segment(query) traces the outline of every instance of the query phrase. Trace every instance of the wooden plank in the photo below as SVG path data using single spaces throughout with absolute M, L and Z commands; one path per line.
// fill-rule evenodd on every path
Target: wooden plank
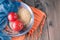
M 56 1 L 56 6 L 55 4 L 56 8 L 56 12 L 55 17 L 56 21 L 55 26 L 56 24 L 55 31 L 55 40 L 60 40 L 60 0 Z
M 60 40 L 60 34 L 59 36 L 60 32 L 60 20 L 59 22 L 60 18 L 60 7 L 59 9 L 60 5 L 60 0 L 46 0 L 48 4 L 47 8 L 46 12 L 47 10 L 48 20 L 47 18 L 48 23 L 49 33 L 50 40 Z

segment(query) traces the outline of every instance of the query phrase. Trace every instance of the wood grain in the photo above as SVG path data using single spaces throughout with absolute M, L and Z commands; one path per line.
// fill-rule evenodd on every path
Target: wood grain
M 48 4 L 49 5 L 45 7 L 47 7 L 46 13 L 47 11 L 48 19 L 47 17 L 48 27 L 50 40 L 60 40 L 60 34 L 59 36 L 60 32 L 60 24 L 59 26 L 60 22 L 59 19 L 60 21 L 60 7 L 59 9 L 60 5 L 59 6 L 60 2 L 59 0 L 46 0 Z
M 25 2 L 29 5 L 33 6 L 39 9 L 42 9 L 44 8 L 44 12 L 46 12 L 47 16 L 47 18 L 43 31 L 42 36 L 38 39 L 41 40 L 60 40 L 60 0 L 37 0 L 39 1 L 35 0 L 26 0 Z M 37 5 L 38 5 L 38 6 L 37 7 Z M 42 5 L 42 6 L 41 7 L 41 5 Z M 43 10 L 42 10 L 42 11 L 43 11 Z

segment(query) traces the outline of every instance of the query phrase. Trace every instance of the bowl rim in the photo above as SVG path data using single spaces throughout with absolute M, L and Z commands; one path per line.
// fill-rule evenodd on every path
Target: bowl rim
M 26 3 L 22 2 L 19 2 L 24 5 L 25 5 L 25 8 L 26 6 L 29 11 L 31 15 L 31 20 L 29 24 L 30 25 L 26 25 L 29 26 L 29 30 L 26 31 L 21 34 L 20 33 L 18 34 L 12 35 L 14 34 L 9 35 L 5 33 L 7 36 L 14 36 L 12 37 L 16 36 L 20 36 L 24 35 L 28 33 L 32 27 L 34 23 L 34 15 L 32 10 Z

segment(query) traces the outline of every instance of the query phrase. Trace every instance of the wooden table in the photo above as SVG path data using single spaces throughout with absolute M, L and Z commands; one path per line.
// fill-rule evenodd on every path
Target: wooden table
M 45 23 L 45 25 L 43 29 L 43 33 L 41 37 L 37 39 L 40 40 L 60 40 L 60 0 L 23 0 L 24 2 L 31 6 L 33 6 L 37 8 L 42 10 L 43 11 L 47 14 L 47 19 Z M 31 38 L 29 39 L 31 40 Z M 35 40 L 36 40 L 36 39 L 35 38 Z

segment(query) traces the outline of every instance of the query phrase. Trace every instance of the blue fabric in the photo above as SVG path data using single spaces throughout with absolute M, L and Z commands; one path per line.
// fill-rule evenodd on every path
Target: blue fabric
M 17 12 L 19 7 L 20 7 L 21 3 L 20 5 L 20 2 L 14 1 L 13 2 L 9 0 L 0 0 L 0 30 L 3 30 L 6 26 L 7 25 L 9 24 L 8 17 L 9 12 Z M 4 2 L 1 2 L 2 1 Z
M 20 2 L 14 1 L 13 2 L 10 0 L 0 0 L 0 40 L 12 40 L 10 39 L 12 38 L 5 33 L 1 31 L 7 26 L 5 25 L 9 25 L 8 16 L 9 12 L 17 12 L 19 7 L 20 7 L 21 3 L 20 5 Z
M 5 0 L 0 0 L 0 4 L 1 3 Z
M 11 40 L 11 37 L 7 36 L 6 37 L 6 33 L 5 35 L 1 30 L 0 33 L 0 40 Z
M 10 39 L 12 38 L 5 33 L 1 31 L 7 26 L 5 25 L 9 25 L 8 16 L 9 12 L 17 12 L 19 7 L 20 7 L 21 3 L 20 5 L 20 2 L 14 1 L 13 2 L 10 0 L 0 0 L 0 40 L 12 40 Z
M 7 36 L 0 36 L 0 40 L 11 40 L 11 38 Z

